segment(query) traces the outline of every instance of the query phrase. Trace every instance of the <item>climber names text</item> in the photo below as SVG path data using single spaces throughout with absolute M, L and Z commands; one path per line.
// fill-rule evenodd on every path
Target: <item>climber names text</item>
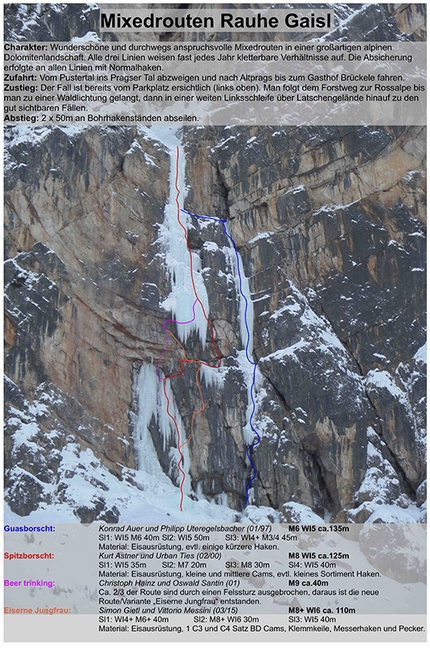
M 338 624 L 338 616 L 371 613 L 375 608 L 385 613 L 392 612 L 392 604 L 386 609 L 387 580 L 379 570 L 371 565 L 360 552 L 356 543 L 349 541 L 350 525 L 217 525 L 213 526 L 164 524 L 151 526 L 102 524 L 99 528 L 98 575 L 99 579 L 98 602 L 102 625 L 113 622 L 115 615 L 146 615 L 148 622 L 156 615 L 227 615 L 282 614 L 286 630 L 294 632 L 294 628 L 310 622 L 325 625 L 329 633 L 332 624 Z
M 86 42 L 66 43 L 4 43 L 4 68 L 5 124 L 56 125 L 78 123 L 98 124 L 161 123 L 210 124 L 221 125 L 231 123 L 284 124 L 302 124 L 309 120 L 313 123 L 353 124 L 368 120 L 371 124 L 422 124 L 425 119 L 425 43 L 398 42 L 386 43 L 276 42 L 146 43 Z
M 200 641 L 206 634 L 218 639 L 288 640 L 324 638 L 329 641 L 377 639 L 375 640 L 425 640 L 425 586 L 420 560 L 410 559 L 418 553 L 425 560 L 425 530 L 423 525 L 343 524 L 321 522 L 307 524 L 283 523 L 205 523 L 115 524 L 100 522 L 91 525 L 63 524 L 39 526 L 5 526 L 5 616 L 9 633 L 18 627 L 31 633 L 36 623 L 53 632 L 54 624 L 59 632 L 65 623 L 74 637 L 98 640 L 102 637 L 120 635 L 122 640 L 137 641 L 149 636 L 154 640 L 174 636 L 179 640 Z M 79 614 L 80 623 L 69 625 L 66 619 Z M 396 547 L 387 555 L 386 546 Z
M 99 536 L 99 598 L 100 612 L 107 615 L 125 612 L 141 614 L 245 614 L 254 612 L 273 613 L 279 605 L 284 605 L 291 614 L 318 613 L 322 611 L 321 606 L 315 605 L 316 599 L 331 597 L 378 597 L 380 592 L 375 584 L 382 575 L 376 570 L 353 569 L 347 562 L 351 554 L 340 551 L 297 551 L 294 543 L 298 540 L 296 525 L 289 525 L 279 533 L 264 525 L 231 528 L 226 532 L 210 533 L 192 524 L 178 530 L 175 525 L 134 526 L 124 525 L 113 530 L 111 525 L 101 525 Z M 339 604 L 324 608 L 326 613 L 355 613 L 357 609 Z M 353 588 L 343 585 L 353 579 L 356 584 Z M 302 606 L 290 602 L 299 598 L 304 602 Z M 320 533 L 333 533 L 328 525 Z M 310 525 L 310 532 L 318 531 Z

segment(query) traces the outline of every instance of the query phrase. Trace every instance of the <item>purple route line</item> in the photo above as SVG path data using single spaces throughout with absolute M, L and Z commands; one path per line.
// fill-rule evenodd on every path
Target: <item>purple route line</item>
M 235 254 L 239 281 L 239 290 L 245 304 L 244 321 L 247 333 L 247 340 L 245 350 L 247 360 L 253 369 L 252 383 L 250 389 L 250 396 L 252 404 L 252 410 L 249 419 L 249 423 L 252 430 L 256 437 L 256 439 L 253 443 L 248 445 L 246 452 L 251 468 L 251 476 L 246 486 L 246 495 L 244 504 L 246 506 L 249 500 L 250 490 L 252 484 L 255 480 L 257 476 L 257 471 L 250 452 L 261 442 L 261 437 L 255 427 L 253 421 L 256 409 L 256 403 L 254 397 L 256 378 L 257 363 L 254 362 L 250 355 L 251 334 L 248 323 L 248 310 L 249 306 L 247 298 L 243 291 L 243 281 L 240 269 L 240 260 L 236 244 L 233 238 L 229 234 L 226 226 L 227 220 L 203 215 L 198 215 L 181 209 L 181 211 L 197 219 L 214 221 L 222 224 L 226 237 L 230 240 L 233 245 Z
M 156 374 L 160 381 L 164 380 L 159 373 L 160 369 L 160 365 L 164 355 L 168 349 L 169 339 L 169 335 L 168 330 L 166 326 L 169 323 L 173 323 L 177 325 L 184 325 L 189 324 L 195 321 L 196 317 L 195 308 L 197 302 L 196 298 L 192 307 L 193 314 L 193 318 L 187 321 L 183 322 L 178 321 L 174 319 L 169 319 L 164 321 L 162 325 L 166 335 L 166 345 L 158 360 L 157 365 Z

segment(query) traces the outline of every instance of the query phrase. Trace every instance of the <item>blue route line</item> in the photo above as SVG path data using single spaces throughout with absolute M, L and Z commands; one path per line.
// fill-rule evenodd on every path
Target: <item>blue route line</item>
M 253 367 L 253 377 L 250 391 L 250 395 L 252 403 L 252 410 L 249 421 L 250 427 L 258 439 L 247 447 L 246 454 L 250 462 L 252 473 L 250 478 L 246 486 L 246 496 L 244 504 L 247 505 L 249 498 L 249 492 L 251 485 L 256 478 L 257 472 L 255 465 L 251 457 L 251 452 L 261 441 L 261 437 L 253 425 L 253 419 L 255 414 L 256 406 L 254 395 L 257 365 L 250 356 L 249 351 L 251 337 L 248 322 L 248 300 L 243 291 L 243 283 L 240 268 L 240 260 L 236 244 L 234 240 L 228 232 L 226 226 L 227 220 L 214 217 L 199 215 L 181 209 L 181 211 L 190 216 L 198 219 L 216 221 L 214 222 L 222 223 L 225 234 L 233 245 L 236 258 L 237 268 L 239 280 L 239 289 L 245 303 L 245 308 L 244 317 L 247 334 L 247 338 L 245 350 L 247 360 Z

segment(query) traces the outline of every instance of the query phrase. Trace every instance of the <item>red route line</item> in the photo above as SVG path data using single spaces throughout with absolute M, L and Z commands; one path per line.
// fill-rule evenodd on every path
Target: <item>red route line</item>
M 184 359 L 180 361 L 181 373 L 176 375 L 183 375 L 184 371 L 182 368 L 182 363 L 198 363 L 199 366 L 196 372 L 196 381 L 201 401 L 203 408 L 199 410 L 195 410 L 192 414 L 190 425 L 190 436 L 181 444 L 181 448 L 189 443 L 193 437 L 194 418 L 198 413 L 202 413 L 205 409 L 205 403 L 202 392 L 200 383 L 199 376 L 203 362 L 187 358 L 186 352 L 183 346 L 171 331 L 167 331 L 173 338 L 181 348 L 184 354 Z
M 218 365 L 211 368 L 219 368 L 221 365 L 221 354 L 215 340 L 214 330 L 212 324 L 208 318 L 205 311 L 204 306 L 199 297 L 196 288 L 194 280 L 192 254 L 191 248 L 187 234 L 187 230 L 180 219 L 180 214 L 181 210 L 179 200 L 180 190 L 178 186 L 179 164 L 179 147 L 176 147 L 175 183 L 175 187 L 177 192 L 176 198 L 177 212 L 177 220 L 184 232 L 184 237 L 186 241 L 189 254 L 190 264 L 190 275 L 195 297 L 201 307 L 203 314 L 211 332 L 211 337 L 212 343 L 216 351 L 218 359 Z
M 178 185 L 179 167 L 179 147 L 176 147 L 175 176 L 175 182 L 176 196 L 175 200 L 177 208 L 177 220 L 183 231 L 189 255 L 189 260 L 190 274 L 194 295 L 202 310 L 202 312 L 211 332 L 211 342 L 216 352 L 218 361 L 216 365 L 211 365 L 202 361 L 188 359 L 184 348 L 170 330 L 168 331 L 183 350 L 184 354 L 184 359 L 180 361 L 181 372 L 168 376 L 163 379 L 163 391 L 167 402 L 166 411 L 169 417 L 173 422 L 176 430 L 179 458 L 178 465 L 178 469 L 182 476 L 180 487 L 180 510 L 183 511 L 183 500 L 184 498 L 183 487 L 186 477 L 186 475 L 182 468 L 183 458 L 182 448 L 191 441 L 193 435 L 194 417 L 205 410 L 205 404 L 202 393 L 199 377 L 200 372 L 203 365 L 213 368 L 219 368 L 221 365 L 221 353 L 216 343 L 213 325 L 208 318 L 203 304 L 198 295 L 193 274 L 193 265 L 191 248 L 187 234 L 187 230 L 183 224 L 180 217 L 181 210 L 179 202 L 180 190 Z M 184 374 L 183 363 L 198 363 L 199 365 L 196 374 L 196 380 L 203 408 L 199 410 L 195 410 L 192 414 L 190 426 L 190 435 L 184 443 L 181 443 L 181 437 L 179 427 L 176 419 L 170 412 L 170 400 L 166 391 L 166 381 L 172 378 L 180 376 Z
M 180 485 L 180 491 L 181 495 L 180 500 L 180 510 L 182 510 L 183 501 L 184 497 L 183 488 L 186 476 L 181 466 L 183 456 L 181 449 L 190 442 L 193 437 L 194 420 L 196 415 L 205 411 L 206 407 L 202 392 L 199 378 L 199 374 L 201 370 L 202 362 L 197 360 L 188 359 L 184 348 L 171 331 L 168 331 L 184 352 L 184 359 L 180 361 L 181 372 L 168 376 L 163 381 L 163 390 L 167 403 L 166 410 L 168 415 L 174 423 L 176 429 L 178 441 L 178 449 L 180 456 L 178 464 L 178 468 L 182 474 L 182 479 Z M 181 444 L 180 431 L 176 419 L 171 414 L 169 410 L 170 406 L 170 402 L 166 390 L 166 380 L 183 375 L 185 370 L 182 367 L 183 363 L 198 363 L 199 365 L 196 374 L 196 381 L 203 407 L 200 409 L 194 410 L 191 417 L 190 430 L 190 436 Z

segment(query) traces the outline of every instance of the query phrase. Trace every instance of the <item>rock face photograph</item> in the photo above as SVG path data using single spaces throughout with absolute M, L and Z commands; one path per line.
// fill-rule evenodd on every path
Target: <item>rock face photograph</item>
M 313 522 L 425 522 L 426 436 L 425 425 L 426 367 L 425 286 L 426 132 L 422 126 L 183 126 L 78 126 L 13 126 L 5 128 L 5 519 L 69 522 Z M 336 5 L 337 27 L 326 39 L 373 40 L 424 40 L 423 5 L 341 5 Z M 7 5 L 5 40 L 66 41 L 98 30 L 96 5 Z M 153 39 L 176 38 L 173 34 L 154 34 Z M 184 40 L 193 40 L 196 34 L 180 34 Z

